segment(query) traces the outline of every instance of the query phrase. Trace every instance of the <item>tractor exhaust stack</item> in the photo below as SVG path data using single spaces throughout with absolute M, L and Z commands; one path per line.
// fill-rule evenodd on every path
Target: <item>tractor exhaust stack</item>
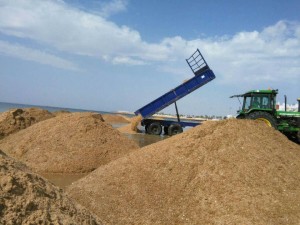
M 284 100 L 285 102 L 284 106 L 285 104 L 285 111 L 287 111 L 287 97 L 288 96 L 284 95 Z

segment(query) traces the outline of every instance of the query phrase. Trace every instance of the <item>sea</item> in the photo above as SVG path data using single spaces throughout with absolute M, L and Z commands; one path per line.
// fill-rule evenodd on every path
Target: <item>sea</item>
M 48 106 L 35 105 L 25 104 L 12 103 L 4 102 L 0 102 L 0 113 L 3 112 L 10 110 L 8 109 L 23 108 L 39 108 L 47 110 L 51 112 L 60 111 L 62 110 L 72 112 L 94 112 L 102 114 L 120 114 L 125 115 L 129 117 L 131 117 L 134 115 L 129 113 L 123 112 L 112 112 L 100 111 L 81 109 L 67 108 Z

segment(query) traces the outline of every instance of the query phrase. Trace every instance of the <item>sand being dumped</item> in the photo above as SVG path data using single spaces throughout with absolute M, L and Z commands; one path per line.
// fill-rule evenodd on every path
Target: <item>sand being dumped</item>
M 226 120 L 228 121 L 209 122 L 181 134 L 143 148 L 97 169 L 87 176 L 69 186 L 68 191 L 69 195 L 98 215 L 107 224 L 252 224 L 300 224 L 300 147 L 275 130 L 258 121 L 236 120 Z
M 138 132 L 138 126 L 142 119 L 142 117 L 143 116 L 139 115 L 138 116 L 131 118 L 131 130 L 137 132 Z
M 54 117 L 54 115 L 48 111 L 38 108 L 25 108 L 23 109 L 12 109 L 8 111 L 4 112 L 0 114 L 0 139 L 8 135 L 16 132 L 22 129 L 24 129 L 38 122 Z
M 119 115 L 107 114 L 103 114 L 102 116 L 105 122 L 110 123 L 130 123 L 130 118 L 126 118 L 125 116 Z
M 0 150 L 0 209 L 0 224 L 90 224 L 101 224 L 95 216 L 82 207 L 75 203 L 64 194 L 61 190 L 37 175 L 31 172 L 22 164 L 8 157 Z
M 131 134 L 135 134 L 142 133 L 142 132 L 138 127 L 142 119 L 143 119 L 141 115 L 137 115 L 139 116 L 136 116 L 130 119 L 130 124 L 128 124 L 128 125 L 117 128 L 117 130 L 118 130 L 122 133 Z
M 73 113 L 63 115 L 43 121 L 17 133 L 11 135 L 0 141 L 0 148 L 9 155 L 23 162 L 35 171 L 45 173 L 82 173 L 89 172 L 102 165 L 106 164 L 112 160 L 119 158 L 138 148 L 138 145 L 133 141 L 126 138 L 118 131 L 114 129 L 109 125 L 104 122 L 100 114 L 92 113 Z

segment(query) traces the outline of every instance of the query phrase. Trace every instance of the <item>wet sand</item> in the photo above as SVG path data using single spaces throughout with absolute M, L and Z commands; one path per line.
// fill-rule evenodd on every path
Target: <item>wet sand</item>
M 141 133 L 134 134 L 130 133 L 123 133 L 125 136 L 134 141 L 138 144 L 141 148 L 146 146 L 157 142 L 165 139 L 169 137 L 170 136 L 159 135 L 161 136 L 155 135 L 151 135 L 145 134 L 145 132 L 144 127 L 139 126 L 138 129 Z M 113 123 L 111 124 L 115 129 L 120 128 L 126 126 L 128 126 L 128 124 L 120 123 Z
M 130 139 L 136 142 L 141 148 L 146 146 L 157 142 L 165 139 L 169 137 L 167 136 L 159 136 L 155 135 L 139 134 L 123 134 L 126 136 Z
M 83 177 L 87 175 L 89 173 L 85 173 L 83 174 L 41 174 L 41 175 L 52 183 L 59 187 L 63 189 L 67 186 L 78 180 Z

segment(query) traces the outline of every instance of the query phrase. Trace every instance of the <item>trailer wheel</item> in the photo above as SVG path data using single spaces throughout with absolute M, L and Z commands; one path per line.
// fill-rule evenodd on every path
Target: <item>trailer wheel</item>
M 145 133 L 149 133 L 148 128 L 149 130 L 149 124 L 148 124 L 146 125 L 145 126 Z
M 164 126 L 164 135 L 168 135 L 168 128 L 170 127 Z
M 252 113 L 247 117 L 250 119 L 263 121 L 265 124 L 276 129 L 277 129 L 276 121 L 274 117 L 268 113 L 267 112 L 257 111 Z
M 170 136 L 178 134 L 183 132 L 183 130 L 180 124 L 174 123 L 175 124 L 171 124 L 168 129 L 168 133 Z
M 147 131 L 147 133 L 155 135 L 160 135 L 162 132 L 162 125 L 161 127 L 160 123 L 156 122 L 152 123 L 151 123 L 148 128 Z

